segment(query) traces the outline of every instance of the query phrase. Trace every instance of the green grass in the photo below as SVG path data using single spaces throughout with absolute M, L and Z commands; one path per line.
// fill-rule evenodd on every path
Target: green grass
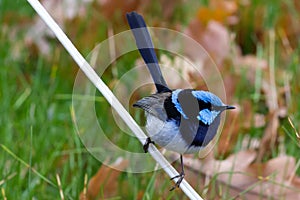
M 35 14 L 25 1 L 16 1 L 0 0 L 0 18 L 1 22 L 0 43 L 0 170 L 0 183 L 1 195 L 5 194 L 8 199 L 60 199 L 59 189 L 55 174 L 60 176 L 63 193 L 66 199 L 78 199 L 79 194 L 83 191 L 85 174 L 90 179 L 97 171 L 101 165 L 85 148 L 77 134 L 71 116 L 72 93 L 77 67 L 56 39 L 51 41 L 51 53 L 46 57 L 25 45 L 24 40 L 26 31 L 30 25 Z M 154 173 L 137 174 L 123 173 L 117 180 L 119 188 L 115 199 L 158 199 L 164 197 L 168 199 L 184 199 L 181 192 L 165 193 L 173 184 L 162 170 Z M 276 43 L 276 72 L 284 72 L 293 77 L 290 81 L 291 95 L 291 101 L 288 108 L 288 113 L 299 130 L 300 113 L 300 89 L 297 77 L 300 77 L 299 63 L 300 63 L 299 35 L 295 50 L 288 59 L 283 56 L 285 50 L 277 40 Z M 107 103 L 100 101 L 95 104 L 100 122 L 106 131 L 108 137 L 122 148 L 128 148 L 132 151 L 141 152 L 141 146 L 138 141 L 120 131 L 109 114 L 103 118 L 100 113 L 110 113 L 110 108 Z M 268 59 L 268 43 L 258 43 L 254 30 L 255 21 L 251 18 L 243 18 L 240 25 L 229 28 L 239 34 L 238 43 L 243 43 L 243 53 L 256 53 L 260 57 Z M 68 27 L 72 40 L 81 47 L 80 51 L 87 52 L 92 48 L 94 43 L 105 40 L 107 29 L 107 20 L 101 17 L 97 23 L 96 32 L 97 36 L 90 41 L 86 41 L 82 38 L 92 23 L 89 18 L 95 10 L 90 8 L 88 17 L 79 22 L 78 28 Z M 242 76 L 236 88 L 234 99 L 237 103 L 249 99 L 253 105 L 253 112 L 266 113 L 267 109 L 264 103 L 264 97 L 258 95 L 255 87 L 249 87 L 246 79 Z M 278 1 L 272 2 L 269 8 L 270 2 L 263 3 L 256 0 L 252 7 L 243 14 L 254 13 L 257 7 L 263 7 L 266 11 L 263 19 L 264 35 L 268 29 L 275 27 L 279 16 L 283 14 Z M 116 80 L 131 67 L 139 56 L 137 52 L 133 52 L 118 61 L 114 70 L 111 66 L 105 73 L 103 78 L 107 84 Z M 298 140 L 292 127 L 286 119 L 281 119 L 279 133 L 283 135 L 288 154 L 300 159 Z M 181 9 L 179 5 L 175 9 L 175 16 L 172 23 L 188 24 L 186 19 L 182 19 L 186 15 L 191 18 L 196 10 L 194 6 L 191 13 L 188 5 Z M 234 152 L 238 151 L 241 147 L 240 142 L 244 134 L 248 133 L 253 137 L 262 137 L 263 129 L 252 127 L 248 130 L 241 130 L 241 135 Z M 153 3 L 154 8 L 149 8 L 149 20 L 153 13 L 160 15 L 162 11 Z M 296 18 L 300 15 L 295 11 L 290 1 L 287 1 L 288 7 Z M 284 82 L 283 77 L 279 76 L 275 83 L 281 87 Z M 159 177 L 165 178 L 158 189 L 156 184 Z M 278 148 L 271 152 L 271 157 L 276 157 L 278 153 Z M 132 112 L 138 121 L 140 117 L 139 113 Z M 195 1 L 192 5 L 199 5 Z M 102 97 L 97 91 L 97 96 Z M 204 1 L 207 5 L 210 1 Z M 119 29 L 125 30 L 125 26 Z M 296 173 L 300 174 L 299 168 Z

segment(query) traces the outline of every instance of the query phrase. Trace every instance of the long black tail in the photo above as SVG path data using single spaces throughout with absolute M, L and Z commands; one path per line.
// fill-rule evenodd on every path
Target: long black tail
M 150 35 L 148 31 L 144 20 L 143 17 L 135 12 L 131 12 L 126 14 L 127 20 L 135 38 L 137 47 L 138 47 L 139 51 L 145 62 L 149 70 L 156 87 L 158 93 L 163 92 L 171 91 L 168 87 L 162 75 L 158 61 Z

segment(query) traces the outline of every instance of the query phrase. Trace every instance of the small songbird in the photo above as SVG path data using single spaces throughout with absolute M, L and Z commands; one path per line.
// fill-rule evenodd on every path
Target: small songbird
M 235 107 L 224 104 L 219 97 L 207 91 L 188 89 L 177 89 L 173 90 L 169 89 L 162 75 L 158 61 L 150 35 L 148 31 L 143 17 L 135 12 L 131 12 L 126 14 L 127 20 L 135 38 L 137 47 L 149 70 L 156 87 L 157 92 L 136 102 L 133 106 L 143 109 L 146 114 L 146 129 L 149 136 L 146 141 L 143 147 L 146 153 L 151 142 L 158 145 L 166 149 L 180 153 L 181 166 L 182 170 L 180 174 L 170 179 L 178 178 L 177 183 L 170 189 L 172 190 L 179 186 L 185 176 L 184 171 L 182 154 L 195 153 L 202 149 L 213 139 L 217 132 L 218 127 L 220 123 L 220 116 L 222 112 L 228 109 L 234 109 Z

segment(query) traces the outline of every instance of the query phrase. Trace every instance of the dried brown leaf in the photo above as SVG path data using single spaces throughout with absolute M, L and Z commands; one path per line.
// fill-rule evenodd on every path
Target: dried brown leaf
M 91 2 L 85 1 L 81 1 L 59 0 L 43 0 L 43 5 L 45 8 L 51 15 L 61 28 L 64 29 L 66 22 L 67 22 L 79 16 L 84 16 L 86 13 L 86 7 Z M 38 48 L 39 52 L 45 56 L 48 56 L 50 53 L 50 45 L 47 37 L 52 37 L 53 39 L 54 35 L 50 29 L 48 29 L 46 24 L 42 20 L 39 16 L 36 16 L 33 25 L 29 29 L 26 34 L 25 39 L 26 44 L 30 46 L 34 45 Z
M 267 162 L 263 164 L 252 164 L 249 168 L 253 174 L 260 181 L 258 185 L 251 190 L 258 194 L 262 193 L 270 198 L 279 197 L 277 198 L 282 198 L 286 199 L 288 195 L 294 196 L 298 196 L 300 193 L 299 187 L 297 190 L 297 185 L 293 185 L 289 180 L 289 177 L 293 174 L 295 167 L 295 158 L 288 156 L 279 156 L 279 157 L 272 159 Z
M 197 16 L 198 20 L 205 24 L 212 20 L 228 24 L 234 24 L 238 22 L 238 17 L 234 14 L 237 12 L 238 8 L 237 4 L 235 1 L 215 0 L 211 0 L 208 7 L 200 7 L 198 11 Z
M 263 176 L 268 176 L 271 174 L 275 174 L 275 180 L 280 183 L 284 181 L 289 179 L 289 177 L 293 174 L 295 167 L 295 158 L 288 156 L 280 156 L 275 158 L 274 158 L 265 163 L 264 172 Z
M 229 33 L 225 27 L 223 25 L 216 21 L 209 21 L 206 26 L 198 20 L 196 19 L 197 20 L 193 20 L 185 31 L 186 34 L 191 37 L 202 45 L 203 47 L 217 64 L 217 65 L 221 64 L 224 60 L 229 54 L 230 50 L 230 37 Z M 200 56 L 198 52 L 193 49 L 191 45 L 186 48 L 186 52 L 193 60 L 197 60 Z M 203 58 L 200 59 L 203 60 Z
M 126 13 L 137 9 L 137 8 L 140 3 L 140 1 L 138 0 L 129 0 L 125 1 L 113 0 L 109 1 L 105 0 L 98 0 L 98 2 L 100 5 L 101 10 L 101 14 L 102 14 L 111 22 L 113 21 L 116 14 L 123 17 L 125 20 Z
M 289 177 L 294 176 L 295 166 L 295 158 L 288 156 L 282 156 L 272 159 L 265 163 L 253 163 L 256 157 L 256 151 L 241 151 L 228 157 L 226 160 L 215 160 L 211 154 L 205 160 L 200 160 L 187 157 L 184 158 L 186 167 L 187 168 L 201 177 L 192 175 L 186 176 L 187 180 L 191 180 L 192 184 L 198 180 L 197 184 L 202 176 L 202 181 L 210 185 L 209 188 L 223 188 L 229 193 L 231 197 L 235 197 L 235 199 L 243 198 L 250 199 L 260 199 L 268 198 L 275 199 L 280 198 L 287 199 L 298 198 L 300 194 L 300 181 L 299 177 L 293 177 L 292 182 Z M 207 196 L 215 197 L 223 194 L 215 190 L 208 190 Z M 216 182 L 212 181 L 214 176 L 216 176 Z M 216 184 L 214 187 L 210 184 Z
M 119 160 L 118 160 L 111 166 L 107 166 L 103 164 L 102 165 L 98 171 L 90 180 L 87 187 L 86 196 L 85 195 L 83 191 L 80 195 L 80 199 L 83 200 L 88 200 L 97 199 L 97 196 L 98 198 L 100 192 L 104 192 L 103 193 L 104 196 L 101 196 L 101 198 L 108 198 L 117 195 L 118 189 L 118 183 L 117 179 L 121 172 L 122 171 L 116 170 L 115 169 L 115 168 L 120 169 L 125 169 L 128 165 L 128 161 L 123 159 Z

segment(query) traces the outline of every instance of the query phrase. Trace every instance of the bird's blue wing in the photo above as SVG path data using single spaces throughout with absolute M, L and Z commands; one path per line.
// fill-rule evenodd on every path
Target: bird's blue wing
M 138 47 L 139 51 L 145 62 L 149 70 L 156 87 L 158 93 L 171 91 L 167 86 L 167 85 L 162 75 L 158 61 L 150 35 L 148 31 L 144 20 L 143 17 L 135 12 L 131 12 L 126 14 L 127 20 L 135 38 L 137 47 Z

